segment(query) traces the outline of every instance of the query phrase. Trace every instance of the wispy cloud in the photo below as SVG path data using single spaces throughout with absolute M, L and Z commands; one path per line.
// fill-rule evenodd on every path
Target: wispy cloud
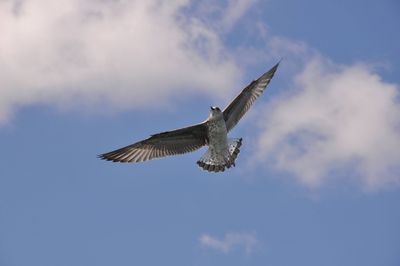
M 45 0 L 17 1 L 0 1 L 0 95 L 0 124 L 6 122 L 18 107 L 33 104 L 44 104 L 69 108 L 82 107 L 96 107 L 116 109 L 141 108 L 169 103 L 174 96 L 189 96 L 195 93 L 228 95 L 227 91 L 237 87 L 242 72 L 236 61 L 245 66 L 270 63 L 272 58 L 286 57 L 284 64 L 292 73 L 286 73 L 285 79 L 293 82 L 293 90 L 274 100 L 266 112 L 258 142 L 257 158 L 281 170 L 289 172 L 304 184 L 314 187 L 335 176 L 357 177 L 367 188 L 374 189 L 387 185 L 400 183 L 400 117 L 399 86 L 386 82 L 366 64 L 342 66 L 334 64 L 303 42 L 271 34 L 266 25 L 256 18 L 246 33 L 253 42 L 228 48 L 223 39 L 255 4 L 257 0 L 228 0 L 218 4 L 207 0 L 200 3 L 183 0 L 162 1 L 154 0 L 145 1 Z M 190 7 L 195 7 L 196 11 L 189 12 Z
M 214 237 L 207 234 L 203 234 L 199 239 L 200 244 L 205 248 L 212 249 L 224 253 L 228 253 L 236 249 L 244 249 L 245 253 L 248 254 L 252 253 L 257 245 L 258 241 L 254 234 L 246 233 L 228 233 L 221 239 Z
M 222 23 L 225 30 L 231 30 L 240 19 L 248 10 L 250 8 L 255 4 L 257 0 L 229 0 L 226 8 L 223 13 L 225 14 L 222 18 Z
M 231 88 L 240 77 L 240 71 L 231 55 L 227 51 L 217 32 L 204 24 L 194 16 L 185 16 L 182 10 L 189 5 L 189 1 L 182 0 L 162 1 L 153 0 L 141 1 L 50 0 L 33 0 L 29 1 L 0 1 L 0 31 L 3 36 L 0 40 L 0 122 L 7 121 L 14 110 L 20 106 L 39 103 L 68 106 L 107 106 L 117 109 L 142 107 L 151 104 L 167 102 L 172 96 L 196 93 L 222 93 Z
M 328 179 L 337 177 L 357 179 L 368 189 L 376 189 L 389 185 L 400 185 L 400 105 L 399 101 L 400 93 L 399 86 L 386 82 L 366 64 L 357 64 L 349 66 L 336 65 L 321 57 L 317 57 L 307 63 L 303 71 L 295 77 L 294 87 L 291 93 L 287 93 L 273 102 L 265 112 L 265 117 L 262 122 L 262 133 L 259 138 L 258 160 L 269 162 L 273 166 L 290 173 L 303 183 L 311 187 L 316 187 Z
M 193 1 L 191 10 L 193 14 L 195 14 L 202 19 L 202 21 L 208 25 L 208 27 L 216 29 L 219 32 L 224 34 L 235 31 L 235 26 L 238 26 L 239 22 L 244 22 L 241 20 L 246 20 L 246 15 L 248 15 L 251 8 L 255 6 L 258 0 L 224 0 L 220 1 L 206 0 L 200 1 Z

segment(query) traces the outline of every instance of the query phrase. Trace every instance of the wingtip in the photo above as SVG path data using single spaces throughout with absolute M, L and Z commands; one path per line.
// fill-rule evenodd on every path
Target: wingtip
M 280 59 L 274 66 L 273 69 L 275 69 L 276 70 L 284 58 L 283 57 L 281 58 Z
M 270 76 L 271 78 L 273 77 L 275 73 L 283 58 L 281 58 L 271 69 L 266 72 L 263 76 Z
M 112 159 L 108 157 L 107 158 L 107 154 L 100 154 L 96 156 L 98 159 L 106 161 L 112 161 Z

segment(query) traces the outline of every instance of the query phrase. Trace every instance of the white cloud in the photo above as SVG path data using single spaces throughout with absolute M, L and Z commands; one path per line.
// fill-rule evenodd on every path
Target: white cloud
M 167 104 L 177 96 L 183 97 L 195 94 L 231 94 L 226 92 L 237 87 L 241 71 L 235 62 L 234 57 L 243 65 L 268 64 L 275 58 L 290 57 L 283 62 L 287 70 L 296 71 L 318 53 L 304 43 L 270 34 L 267 27 L 256 18 L 248 33 L 255 41 L 248 45 L 239 44 L 229 52 L 222 40 L 257 0 L 227 0 L 221 4 L 207 0 L 200 2 L 185 0 L 116 1 L 112 0 L 25 0 L 0 1 L 0 124 L 6 122 L 18 107 L 34 104 L 45 104 L 69 108 L 98 107 L 110 109 L 145 108 Z M 338 66 L 320 58 L 311 61 L 296 79 L 292 93 L 278 99 L 267 109 L 259 142 L 257 158 L 290 173 L 309 186 L 317 186 L 333 176 L 342 175 L 356 176 L 369 188 L 377 188 L 386 185 L 400 183 L 400 121 L 399 86 L 385 82 L 366 65 Z M 195 7 L 195 11 L 190 12 L 190 7 Z
M 251 7 L 255 4 L 256 0 L 229 0 L 227 6 L 225 11 L 224 9 L 224 14 L 222 22 L 223 26 L 226 30 L 231 30 L 239 20 L 248 10 Z
M 185 16 L 182 10 L 191 3 L 186 0 L 161 1 L 157 0 L 139 1 L 87 0 L 31 0 L 27 1 L 9 0 L 0 2 L 0 95 L 0 123 L 7 121 L 15 109 L 21 106 L 32 104 L 45 104 L 77 107 L 84 106 L 106 106 L 119 109 L 140 107 L 168 102 L 171 97 L 199 93 L 223 93 L 231 89 L 239 79 L 240 71 L 233 59 L 227 52 L 216 31 L 208 27 L 195 17 Z
M 313 187 L 317 186 L 328 179 L 337 176 L 345 178 L 352 177 L 357 177 L 367 189 L 376 189 L 389 185 L 400 185 L 400 105 L 399 101 L 400 91 L 397 85 L 385 82 L 368 66 L 364 64 L 357 64 L 350 66 L 341 66 L 335 65 L 321 58 L 317 58 L 308 63 L 303 72 L 296 77 L 293 90 L 274 101 L 266 111 L 265 118 L 262 122 L 264 126 L 258 142 L 258 160 L 265 161 L 281 170 L 289 172 L 304 184 Z
M 235 249 L 239 249 L 240 248 L 244 249 L 245 253 L 249 254 L 253 252 L 258 242 L 254 234 L 244 233 L 226 233 L 223 239 L 219 239 L 215 237 L 211 236 L 207 234 L 203 234 L 199 239 L 200 243 L 203 247 L 211 249 L 225 253 L 228 253 Z
M 230 33 L 235 31 L 238 24 L 244 20 L 246 25 L 246 18 L 248 19 L 249 10 L 256 4 L 258 0 L 225 0 L 221 1 L 207 0 L 203 0 L 201 1 L 193 1 L 193 5 L 191 11 L 195 14 L 206 24 L 211 28 L 216 30 L 222 34 Z M 254 20 L 251 20 L 253 28 Z

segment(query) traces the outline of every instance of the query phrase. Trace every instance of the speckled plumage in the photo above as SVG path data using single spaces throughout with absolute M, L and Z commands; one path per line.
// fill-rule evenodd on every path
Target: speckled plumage
M 202 123 L 187 127 L 155 134 L 148 138 L 130 145 L 110 152 L 99 155 L 99 158 L 110 161 L 117 162 L 140 162 L 171 155 L 183 154 L 194 151 L 204 146 L 209 146 L 208 150 L 200 159 L 197 163 L 202 169 L 212 172 L 219 172 L 236 165 L 235 161 L 240 151 L 239 149 L 242 144 L 242 139 L 228 139 L 228 133 L 238 122 L 249 109 L 256 99 L 262 94 L 274 75 L 279 65 L 279 63 L 272 68 L 257 79 L 253 81 L 222 111 L 217 107 L 211 107 L 210 115 L 207 120 Z
M 241 143 L 241 138 L 239 145 L 239 140 L 235 140 L 229 144 L 228 143 L 227 130 L 225 120 L 223 114 L 219 108 L 212 108 L 210 115 L 207 121 L 208 150 L 200 159 L 197 163 L 200 167 L 207 171 L 218 172 L 223 171 L 227 168 L 230 168 L 234 163 L 237 156 L 239 152 L 238 148 L 240 147 Z M 233 149 L 229 147 L 231 147 L 236 147 Z

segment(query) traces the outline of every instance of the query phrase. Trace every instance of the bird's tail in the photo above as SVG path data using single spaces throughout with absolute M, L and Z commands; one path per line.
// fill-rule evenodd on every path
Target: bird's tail
M 228 153 L 224 156 L 217 154 L 213 153 L 211 149 L 208 149 L 206 153 L 197 162 L 198 165 L 205 170 L 212 172 L 223 172 L 226 168 L 230 168 L 231 166 L 235 166 L 235 161 L 240 151 L 240 147 L 242 144 L 242 138 L 237 139 L 228 139 Z

